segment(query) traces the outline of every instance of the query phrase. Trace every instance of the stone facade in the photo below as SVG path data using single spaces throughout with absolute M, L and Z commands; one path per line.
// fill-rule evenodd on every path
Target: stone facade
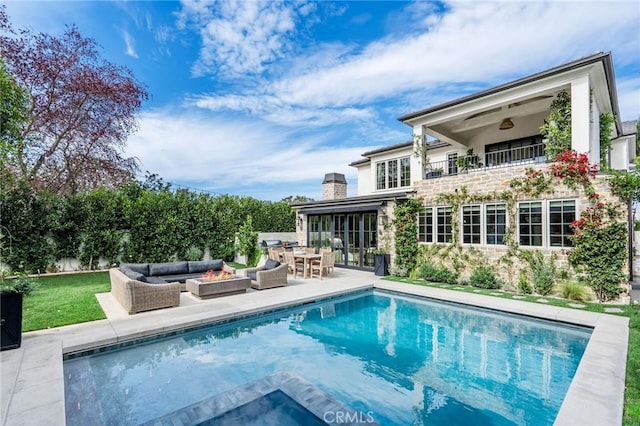
M 466 173 L 415 182 L 416 196 L 422 200 L 425 206 L 448 205 L 438 200 L 439 195 L 446 194 L 458 193 L 465 188 L 470 196 L 492 196 L 511 189 L 509 183 L 515 178 L 524 177 L 526 169 L 546 170 L 550 167 L 549 163 L 535 165 L 529 164 L 525 165 L 492 169 L 473 170 Z M 529 269 L 528 264 L 514 256 L 510 257 L 512 264 L 507 266 L 504 262 L 499 262 L 507 253 L 510 248 L 506 245 L 477 245 L 459 244 L 463 251 L 468 251 L 473 247 L 476 257 L 483 257 L 490 266 L 505 280 L 512 285 L 517 284 L 519 269 Z M 515 201 L 530 201 L 564 199 L 576 199 L 576 219 L 580 217 L 580 212 L 592 205 L 582 190 L 578 191 L 570 189 L 559 181 L 555 180 L 553 194 L 543 194 L 535 199 L 521 194 Z M 627 214 L 627 206 L 611 193 L 605 176 L 597 175 L 595 181 L 595 190 L 600 196 L 600 200 L 606 203 L 612 202 L 619 204 L 620 220 L 626 220 Z M 556 267 L 561 268 L 568 268 L 568 248 L 544 247 L 518 247 L 524 250 L 541 250 L 546 257 L 553 253 L 557 256 Z M 440 260 L 448 267 L 452 266 L 451 259 L 444 256 Z M 471 268 L 467 267 L 462 272 L 463 277 L 471 274 Z M 458 230 L 460 230 L 460 211 L 457 217 L 451 218 L 459 223 Z M 508 213 L 508 217 L 515 218 L 516 211 Z M 483 204 L 469 201 L 461 205 Z M 434 245 L 429 243 L 419 243 L 426 246 Z M 496 198 L 494 202 L 499 202 L 500 198 Z M 445 247 L 452 244 L 440 244 Z

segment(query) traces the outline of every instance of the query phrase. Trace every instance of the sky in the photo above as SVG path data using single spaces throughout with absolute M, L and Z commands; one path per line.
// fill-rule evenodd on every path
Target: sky
M 612 52 L 622 121 L 640 119 L 640 1 L 471 2 L 395 1 L 142 1 L 11 1 L 5 2 L 12 26 L 60 36 L 68 25 L 76 25 L 83 36 L 94 38 L 102 48 L 103 59 L 129 67 L 151 95 L 138 114 L 139 129 L 129 137 L 124 154 L 139 159 L 141 178 L 147 172 L 158 174 L 164 181 L 215 194 L 229 194 L 276 201 L 288 196 L 302 195 L 320 200 L 323 175 L 333 172 L 346 174 L 349 196 L 357 195 L 356 169 L 347 165 L 369 150 L 412 140 L 412 129 L 396 120 L 402 115 L 520 78 L 598 52 Z

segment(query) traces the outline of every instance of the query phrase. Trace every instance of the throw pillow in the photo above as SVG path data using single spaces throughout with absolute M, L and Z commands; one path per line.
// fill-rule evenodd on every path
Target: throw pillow
M 149 275 L 149 264 L 147 263 L 123 263 L 119 266 L 124 269 L 124 268 L 129 269 L 133 271 L 138 272 L 144 275 Z
M 127 277 L 137 281 L 146 282 L 146 276 L 143 274 L 139 272 L 133 270 L 129 268 L 121 268 L 121 270 Z
M 280 266 L 280 262 L 272 259 L 267 259 L 266 263 L 265 261 L 264 269 L 267 270 L 273 269 L 279 266 Z

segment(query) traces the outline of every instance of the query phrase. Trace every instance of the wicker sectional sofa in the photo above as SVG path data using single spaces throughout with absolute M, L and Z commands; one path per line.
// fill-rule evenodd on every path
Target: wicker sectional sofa
M 208 271 L 215 273 L 229 272 L 235 275 L 235 269 L 228 266 L 219 258 L 219 260 L 157 263 L 124 263 L 118 268 L 110 268 L 111 291 L 112 295 L 125 309 L 130 314 L 155 309 L 178 306 L 180 301 L 180 291 L 186 291 L 185 280 L 192 278 L 198 278 Z

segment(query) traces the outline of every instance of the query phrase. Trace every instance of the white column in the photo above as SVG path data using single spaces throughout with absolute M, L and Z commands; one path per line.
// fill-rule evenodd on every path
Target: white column
M 596 150 L 590 152 L 590 84 L 588 75 L 585 75 L 576 79 L 571 82 L 571 101 L 572 149 L 580 153 L 589 153 L 590 162 L 598 162 L 599 152 Z

